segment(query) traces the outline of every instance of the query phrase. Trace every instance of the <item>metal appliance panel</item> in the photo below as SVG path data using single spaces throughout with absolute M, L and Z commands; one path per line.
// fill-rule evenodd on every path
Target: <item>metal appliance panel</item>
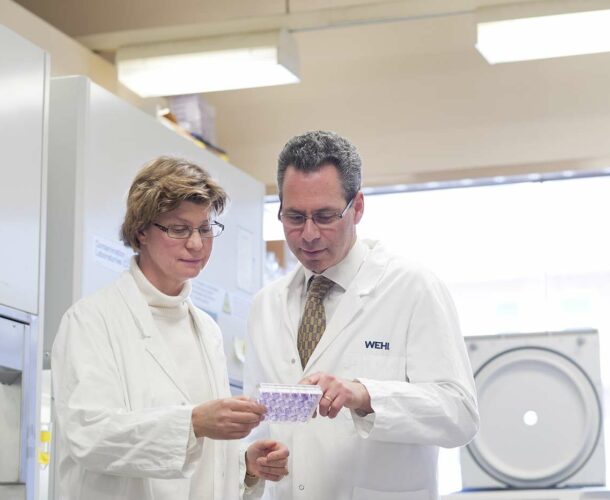
M 0 317 L 0 483 L 19 483 L 20 477 L 21 442 L 22 380 L 22 373 L 24 357 L 24 343 L 26 327 L 21 323 Z
M 25 485 L 4 485 L 0 484 L 0 499 L 5 500 L 26 500 L 26 489 Z

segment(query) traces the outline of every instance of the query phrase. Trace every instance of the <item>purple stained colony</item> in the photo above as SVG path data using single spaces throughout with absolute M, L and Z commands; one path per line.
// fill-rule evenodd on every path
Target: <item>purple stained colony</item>
M 315 393 L 297 392 L 277 392 L 261 390 L 259 400 L 260 403 L 267 407 L 267 413 L 264 419 L 274 422 L 305 422 L 310 418 L 320 399 L 320 395 Z

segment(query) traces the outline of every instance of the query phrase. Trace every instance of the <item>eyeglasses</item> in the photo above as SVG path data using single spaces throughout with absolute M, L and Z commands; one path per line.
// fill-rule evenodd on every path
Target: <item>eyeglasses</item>
M 348 203 L 344 209 L 340 212 L 323 210 L 323 211 L 314 212 L 310 217 L 298 212 L 289 212 L 283 213 L 281 205 L 278 214 L 278 218 L 285 226 L 289 227 L 298 228 L 303 227 L 308 219 L 311 219 L 314 224 L 318 227 L 326 227 L 330 226 L 343 218 L 348 209 L 352 206 L 355 196 Z
M 224 231 L 224 225 L 216 221 L 209 223 L 196 228 L 186 225 L 172 225 L 166 226 L 156 223 L 151 223 L 155 226 L 167 234 L 170 238 L 177 239 L 186 239 L 190 238 L 194 231 L 198 231 L 201 238 L 213 238 L 218 236 Z

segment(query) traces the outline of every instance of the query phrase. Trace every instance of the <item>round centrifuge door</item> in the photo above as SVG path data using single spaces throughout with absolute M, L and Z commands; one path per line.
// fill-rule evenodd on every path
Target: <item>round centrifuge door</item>
M 585 464 L 595 448 L 600 435 L 602 423 L 601 406 L 594 385 L 584 371 L 575 363 L 564 355 L 550 349 L 535 347 L 520 347 L 501 352 L 482 365 L 475 374 L 478 393 L 481 427 L 477 436 L 468 446 L 468 450 L 481 468 L 494 478 L 510 487 L 525 488 L 552 487 L 573 475 Z

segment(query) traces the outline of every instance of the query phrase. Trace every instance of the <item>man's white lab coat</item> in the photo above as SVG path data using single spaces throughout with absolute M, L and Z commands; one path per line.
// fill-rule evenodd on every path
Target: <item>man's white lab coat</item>
M 376 242 L 364 241 L 371 248 L 356 276 L 341 299 L 320 341 L 303 371 L 297 349 L 297 332 L 288 312 L 288 293 L 298 293 L 304 279 L 302 267 L 262 290 L 255 298 L 250 315 L 244 393 L 254 396 L 258 382 L 296 383 L 307 374 L 323 371 L 348 380 L 358 379 L 368 388 L 374 413 L 362 418 L 344 408 L 334 420 L 318 416 L 307 424 L 268 424 L 257 433 L 269 432 L 272 437 L 285 443 L 290 450 L 290 475 L 277 484 L 267 482 L 265 497 L 284 500 L 432 500 L 437 498 L 437 464 L 438 446 L 455 447 L 469 442 L 478 430 L 478 416 L 473 377 L 452 301 L 444 285 L 432 274 L 389 254 Z
M 59 461 L 57 471 L 63 500 L 188 500 L 191 474 L 201 454 L 202 440 L 187 452 L 187 444 L 191 429 L 191 414 L 194 403 L 190 400 L 178 366 L 172 358 L 157 329 L 150 311 L 132 276 L 127 271 L 113 284 L 90 297 L 80 300 L 65 314 L 53 347 L 52 369 L 56 414 Z M 209 316 L 195 308 L 189 300 L 189 309 L 198 329 L 209 369 L 214 398 L 230 397 L 230 393 L 220 330 Z M 230 500 L 239 498 L 240 480 L 245 471 L 239 457 L 238 443 L 234 441 L 216 441 L 214 463 L 214 500 Z

